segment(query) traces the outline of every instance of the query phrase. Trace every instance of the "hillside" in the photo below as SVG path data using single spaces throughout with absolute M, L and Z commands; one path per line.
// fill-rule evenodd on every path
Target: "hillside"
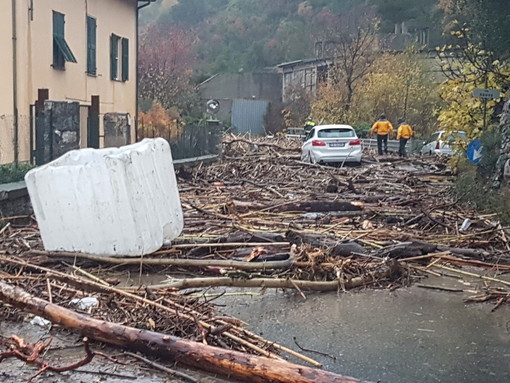
M 362 27 L 376 16 L 380 21 L 380 32 L 392 32 L 395 23 L 410 20 L 422 25 L 440 27 L 440 14 L 436 7 L 438 1 L 422 0 L 307 0 L 188 0 L 184 1 L 170 0 L 163 0 L 152 5 L 142 12 L 142 25 L 155 25 L 163 29 L 183 29 L 188 36 L 193 34 L 198 62 L 195 72 L 200 72 L 204 76 L 220 72 L 240 72 L 257 70 L 280 63 L 314 56 L 314 44 L 318 39 L 331 38 L 343 24 L 351 24 L 351 27 Z

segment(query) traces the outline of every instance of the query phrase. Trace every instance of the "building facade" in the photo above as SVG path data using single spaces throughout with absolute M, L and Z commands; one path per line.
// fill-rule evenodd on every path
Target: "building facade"
M 0 66 L 0 163 L 31 161 L 38 146 L 50 145 L 50 153 L 45 160 L 51 160 L 55 155 L 51 153 L 54 145 L 61 145 L 65 150 L 90 146 L 95 147 L 114 146 L 132 142 L 136 139 L 135 130 L 135 120 L 137 107 L 136 82 L 138 10 L 155 0 L 0 0 L 0 45 L 4 53 Z

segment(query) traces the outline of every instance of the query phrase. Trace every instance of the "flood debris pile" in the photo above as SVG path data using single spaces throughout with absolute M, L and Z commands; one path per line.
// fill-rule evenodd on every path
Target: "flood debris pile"
M 177 174 L 185 220 L 184 231 L 172 244 L 144 258 L 106 257 L 83 254 L 44 251 L 35 222 L 30 225 L 21 225 L 12 220 L 0 230 L 0 274 L 2 281 L 21 288 L 57 306 L 85 312 L 91 318 L 184 338 L 198 343 L 259 355 L 277 360 L 290 355 L 314 366 L 320 365 L 306 356 L 267 340 L 247 330 L 244 323 L 216 311 L 209 288 L 219 286 L 255 288 L 280 288 L 295 292 L 307 300 L 313 291 L 342 291 L 357 288 L 383 288 L 391 290 L 415 283 L 422 288 L 454 290 L 425 283 L 428 275 L 475 279 L 469 301 L 493 301 L 493 310 L 510 300 L 510 282 L 506 275 L 510 269 L 508 229 L 501 224 L 494 213 L 483 214 L 463 206 L 451 191 L 453 176 L 444 158 L 420 158 L 374 157 L 368 152 L 361 167 L 328 166 L 301 163 L 299 150 L 300 142 L 278 137 L 257 139 L 231 136 L 225 139 L 222 160 L 211 165 L 179 170 Z M 6 320 L 21 317 L 20 305 L 2 305 L 0 316 Z M 70 301 L 87 297 L 97 298 L 97 304 L 82 310 Z M 142 274 L 155 273 L 164 276 L 154 283 L 142 282 Z M 125 283 L 124 275 L 129 275 L 132 283 Z
M 478 267 L 475 273 L 482 282 L 478 287 L 486 299 L 507 300 L 508 282 L 499 277 L 508 271 L 509 255 L 508 230 L 499 223 L 495 213 L 481 214 L 462 205 L 451 191 L 453 178 L 446 159 L 417 157 L 403 160 L 393 156 L 380 158 L 367 155 L 368 160 L 360 167 L 333 167 L 300 163 L 299 142 L 282 139 L 254 140 L 231 138 L 224 143 L 224 158 L 222 162 L 180 174 L 186 225 L 185 234 L 179 239 L 188 243 L 223 242 L 222 247 L 211 246 L 201 257 L 244 260 L 252 263 L 258 259 L 252 255 L 256 248 L 227 247 L 228 242 L 239 242 L 234 236 L 244 233 L 245 237 L 241 242 L 262 242 L 258 260 L 269 264 L 274 259 L 283 260 L 282 248 L 271 248 L 271 242 L 284 241 L 296 246 L 297 252 L 288 251 L 293 267 L 277 276 L 295 281 L 337 281 L 333 289 L 356 277 L 371 276 L 378 267 L 388 269 L 388 260 L 397 260 L 392 272 L 380 274 L 384 278 L 364 280 L 363 286 L 394 288 L 427 275 L 455 274 L 460 277 L 464 276 L 462 267 Z M 193 257 L 196 253 L 190 251 L 184 256 Z

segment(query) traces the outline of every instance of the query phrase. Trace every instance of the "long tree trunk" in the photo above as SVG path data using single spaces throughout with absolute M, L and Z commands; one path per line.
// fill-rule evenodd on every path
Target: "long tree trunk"
M 196 368 L 217 373 L 248 382 L 262 382 L 309 383 L 315 382 L 334 383 L 359 383 L 359 380 L 312 368 L 298 365 L 289 362 L 266 358 L 223 349 L 176 337 L 99 320 L 80 314 L 31 295 L 19 288 L 0 282 L 0 300 L 28 312 L 44 317 L 52 322 L 82 335 L 107 343 L 116 345 L 143 352 L 157 355 Z

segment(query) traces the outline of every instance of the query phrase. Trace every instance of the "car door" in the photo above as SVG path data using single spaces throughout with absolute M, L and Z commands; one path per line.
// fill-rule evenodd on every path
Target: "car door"
M 421 151 L 422 155 L 432 155 L 435 148 L 436 148 L 437 140 L 438 140 L 441 133 L 440 132 L 436 132 L 431 135 L 431 136 L 426 142 L 423 147 Z

